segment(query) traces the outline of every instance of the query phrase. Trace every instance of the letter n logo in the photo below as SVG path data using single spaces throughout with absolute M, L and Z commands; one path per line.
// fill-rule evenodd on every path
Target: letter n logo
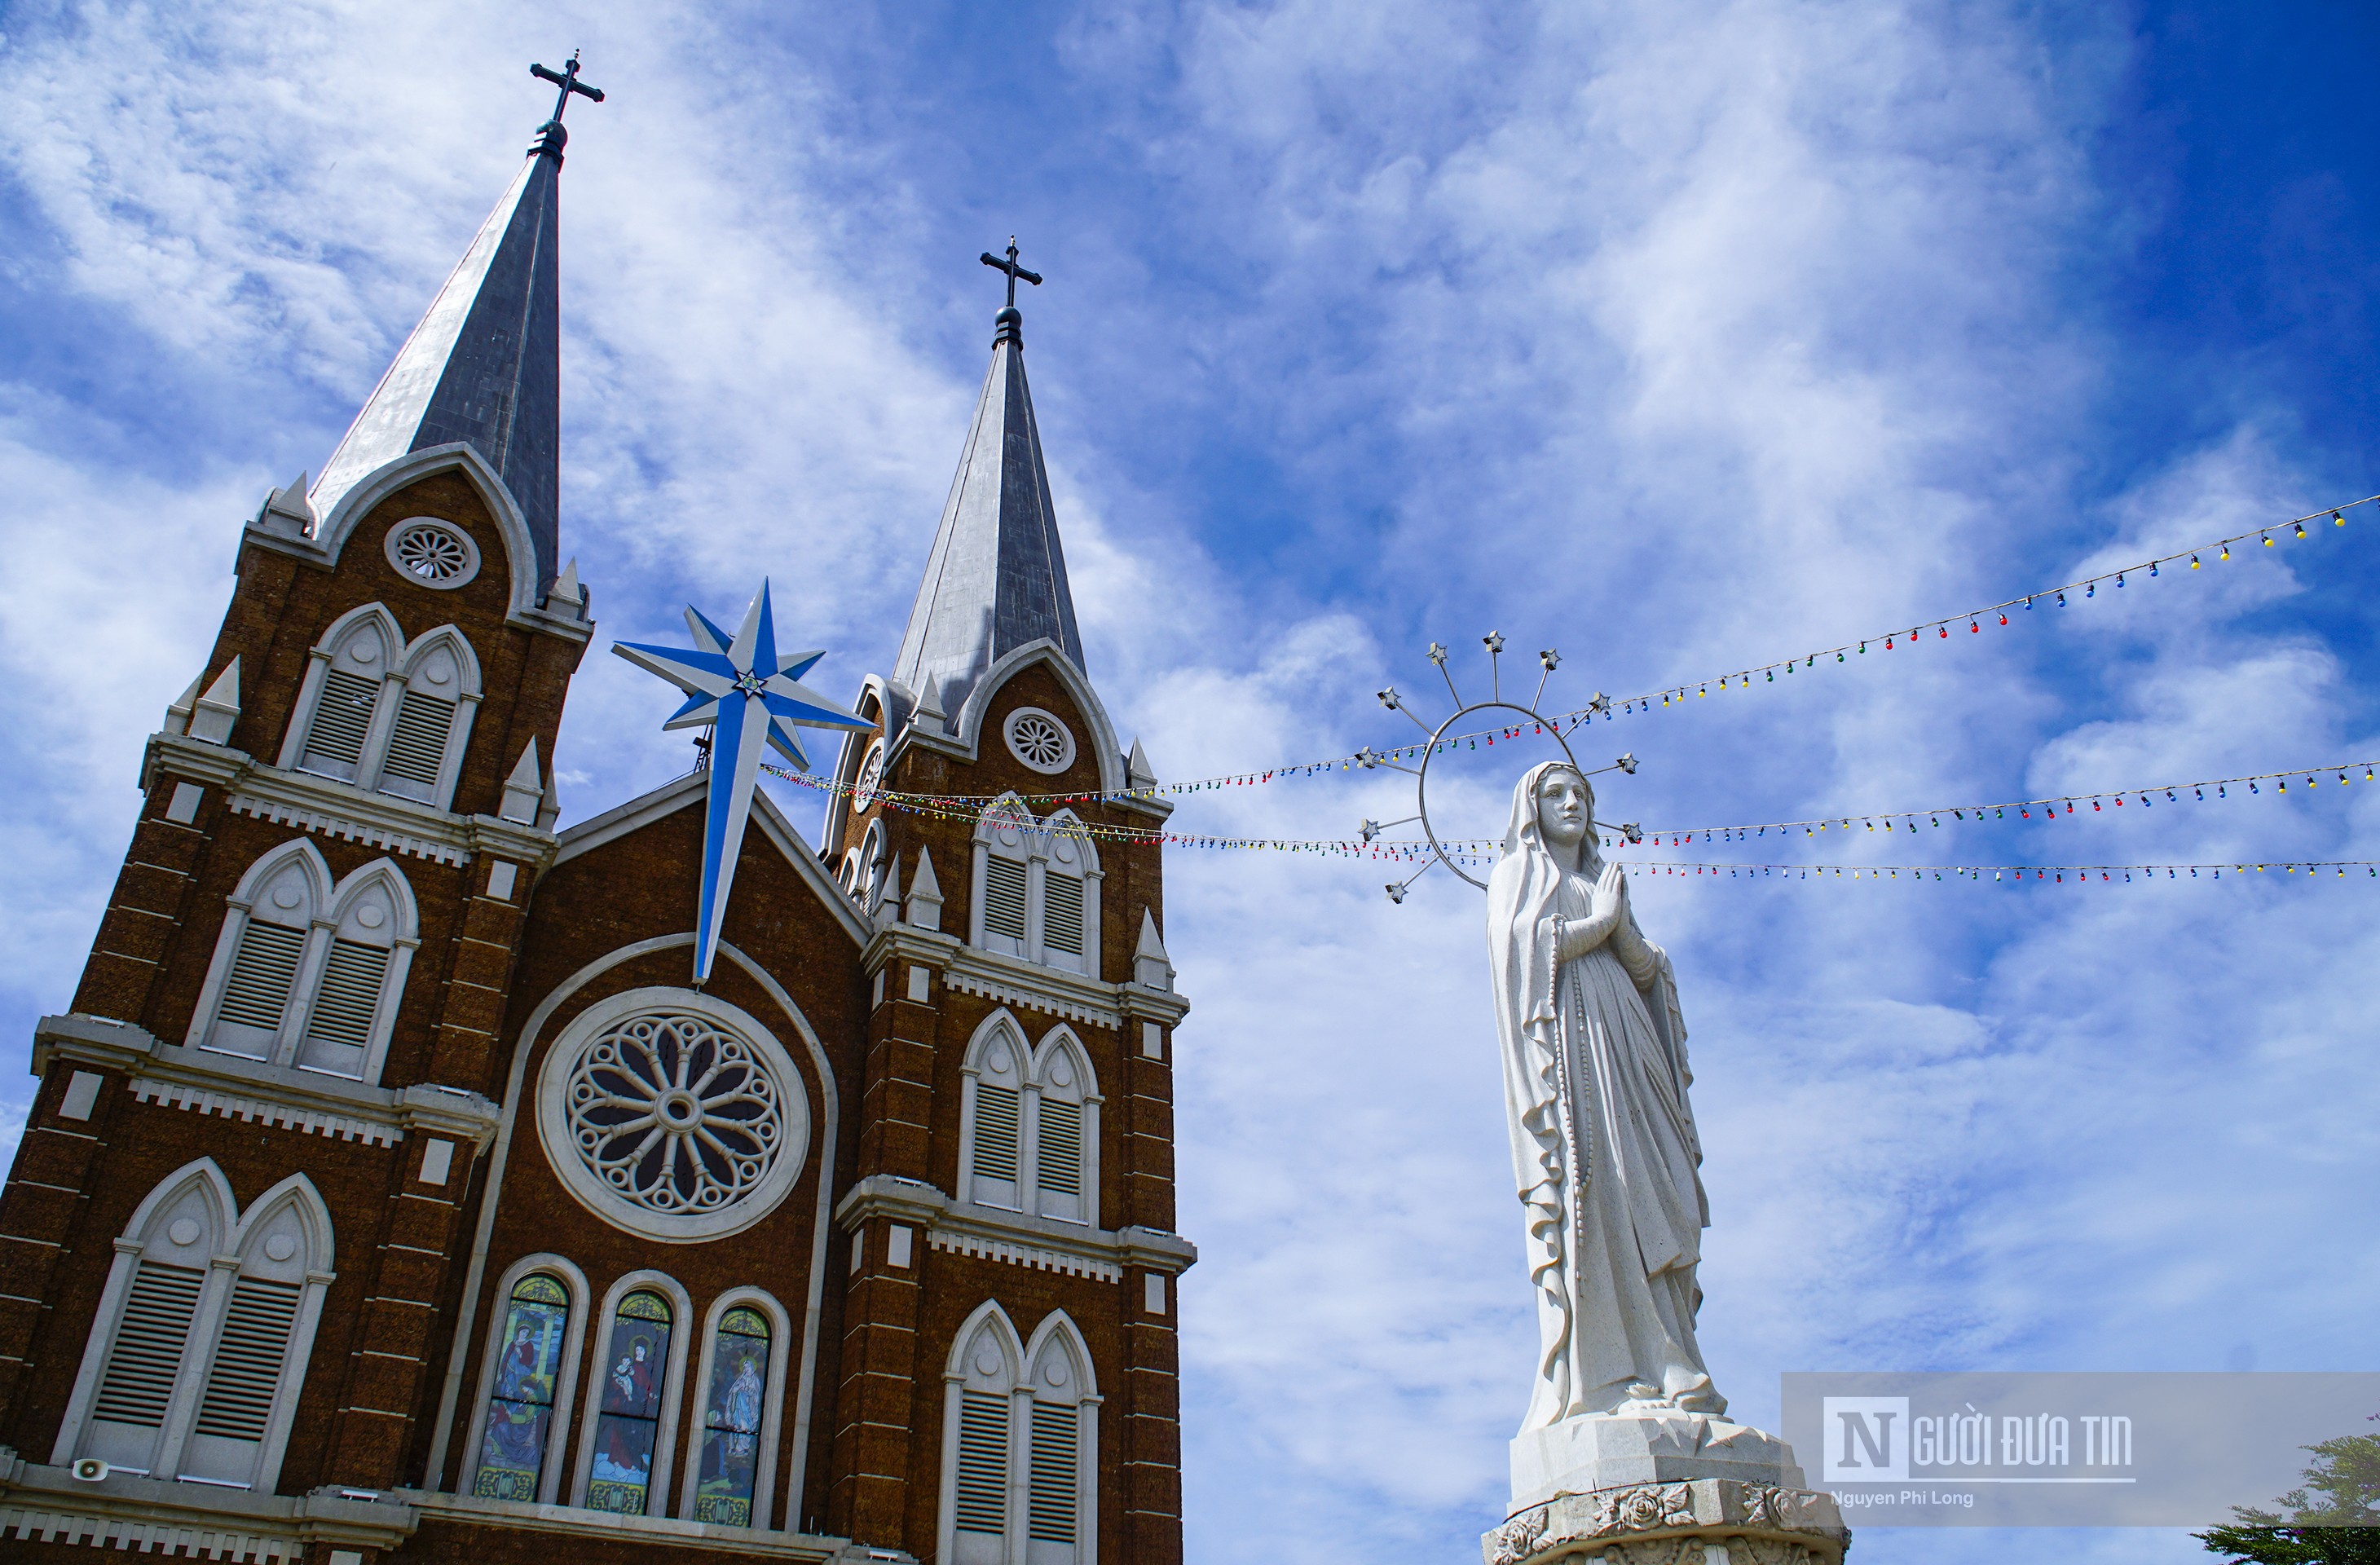
M 1909 1398 L 1901 1397 L 1827 1397 L 1823 1399 L 1823 1481 L 1829 1483 L 1908 1482 Z

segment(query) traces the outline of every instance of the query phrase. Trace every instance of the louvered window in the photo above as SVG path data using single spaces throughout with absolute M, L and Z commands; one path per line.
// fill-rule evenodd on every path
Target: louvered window
M 972 1171 L 976 1178 L 1014 1182 L 1018 1177 L 1020 1097 L 1018 1089 L 979 1081 L 977 1086 Z
M 456 704 L 419 691 L 407 690 L 402 697 L 391 732 L 382 772 L 384 785 L 392 782 L 414 786 L 390 791 L 415 792 L 426 798 L 438 782 Z
M 955 1519 L 958 1531 L 1002 1535 L 1007 1528 L 1007 1483 L 1010 1401 L 1004 1394 L 968 1390 L 963 1392 L 955 1491 Z
M 254 1443 L 264 1439 L 297 1314 L 301 1289 L 296 1284 L 243 1276 L 235 1284 L 194 1428 L 196 1434 Z
M 309 733 L 301 765 L 310 770 L 327 770 L 351 778 L 359 760 L 379 696 L 380 682 L 340 670 L 327 670 Z
M 1064 1545 L 1076 1542 L 1078 1466 L 1078 1413 L 1075 1407 L 1035 1403 L 1032 1410 L 1027 1532 L 1031 1540 Z
M 384 948 L 334 939 L 307 1029 L 307 1042 L 362 1051 L 370 1041 L 390 956 Z
M 1023 943 L 1026 937 L 1026 867 L 1023 862 L 993 855 L 986 860 L 984 926 L 987 934 L 1002 936 Z
M 161 1425 L 177 1376 L 205 1274 L 196 1269 L 143 1262 L 137 1267 L 93 1407 L 94 1419 L 152 1429 Z
M 1043 941 L 1046 948 L 1079 957 L 1084 952 L 1085 892 L 1083 879 L 1053 870 L 1044 878 L 1045 902 Z
M 1046 1098 L 1039 1105 L 1037 1169 L 1037 1185 L 1043 1191 L 1069 1195 L 1079 1193 L 1082 1171 L 1082 1110 L 1078 1104 Z
M 280 1028 L 306 939 L 305 930 L 250 920 L 243 929 L 219 1009 L 219 1019 L 271 1034 Z

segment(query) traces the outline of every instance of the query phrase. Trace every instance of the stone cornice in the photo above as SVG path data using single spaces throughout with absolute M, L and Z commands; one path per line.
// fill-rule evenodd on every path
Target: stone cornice
M 233 811 L 450 865 L 468 865 L 476 855 L 488 855 L 524 863 L 534 878 L 552 862 L 559 842 L 554 832 L 488 815 L 464 816 L 392 795 L 371 793 L 337 780 L 285 770 L 259 761 L 246 753 L 162 731 L 151 736 L 142 765 L 141 784 L 146 791 L 159 771 L 217 786 L 230 795 Z
M 1127 1019 L 1154 1020 L 1172 1027 L 1191 1009 L 1186 998 L 1135 984 L 1114 985 L 965 944 L 953 936 L 903 924 L 880 925 L 863 953 L 864 970 L 871 975 L 896 962 L 915 963 L 940 969 L 945 988 L 1113 1030 L 1121 1028 Z
M 0 1448 L 0 1540 L 13 1534 L 18 1541 L 61 1534 L 90 1545 L 173 1555 L 199 1553 L 202 1543 L 215 1559 L 327 1559 L 330 1547 L 393 1551 L 413 1535 L 420 1515 L 414 1506 L 387 1498 L 354 1499 L 334 1490 L 293 1497 L 114 1473 L 97 1481 L 78 1480 L 67 1469 L 27 1462 L 7 1448 Z
M 32 1059 L 33 1074 L 43 1076 L 54 1061 L 71 1061 L 121 1073 L 142 1101 L 163 1101 L 183 1109 L 281 1124 L 316 1134 L 389 1146 L 413 1133 L 445 1136 L 484 1150 L 495 1134 L 502 1115 L 498 1106 L 477 1093 L 422 1084 L 388 1089 L 316 1073 L 168 1044 L 139 1025 L 85 1014 L 43 1016 L 37 1025 Z
M 474 1497 L 411 1490 L 391 1490 L 385 1498 L 399 1500 L 426 1518 L 515 1532 L 529 1532 L 613 1545 L 642 1545 L 674 1557 L 678 1551 L 706 1551 L 732 1557 L 819 1562 L 822 1565 L 856 1565 L 874 1561 L 915 1565 L 914 1558 L 906 1553 L 864 1547 L 839 1537 L 703 1523 L 664 1517 L 623 1514 L 581 1508 L 493 1500 Z
M 877 1217 L 924 1228 L 933 1247 L 948 1249 L 967 1247 L 953 1241 L 981 1240 L 984 1248 L 1045 1252 L 1084 1262 L 1087 1268 L 1137 1268 L 1169 1273 L 1185 1271 L 1198 1258 L 1195 1244 L 1177 1234 L 1135 1226 L 1113 1231 L 976 1206 L 958 1206 L 940 1189 L 923 1182 L 877 1174 L 858 1181 L 836 1206 L 835 1220 L 846 1232 Z

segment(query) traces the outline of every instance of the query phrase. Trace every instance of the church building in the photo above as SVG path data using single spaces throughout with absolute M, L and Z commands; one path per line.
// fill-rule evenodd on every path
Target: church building
M 560 829 L 552 767 L 570 680 L 597 637 L 591 597 L 558 512 L 560 107 L 318 477 L 273 490 L 238 537 L 237 580 L 212 651 L 146 745 L 130 844 L 80 977 L 32 1042 L 38 1093 L 0 1204 L 0 1556 L 67 1565 L 112 1548 L 175 1558 L 365 1565 L 384 1561 L 918 1560 L 945 1565 L 1166 1565 L 1182 1558 L 1176 1279 L 1196 1253 L 1174 1231 L 1172 1063 L 1181 998 L 1162 940 L 1162 800 L 1088 680 L 1025 370 L 1014 248 L 984 384 L 894 667 L 833 701 L 800 682 L 819 653 L 780 654 L 765 591 L 737 625 L 688 613 L 691 646 L 619 649 L 655 673 L 653 719 L 709 733 L 706 765 Z M 840 735 L 816 844 L 755 783 L 764 740 L 798 761 L 802 729 Z M 576 63 L 539 76 L 590 100 Z

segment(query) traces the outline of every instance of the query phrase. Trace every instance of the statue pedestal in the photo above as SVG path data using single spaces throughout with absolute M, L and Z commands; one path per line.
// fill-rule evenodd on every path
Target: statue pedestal
M 1840 1565 L 1850 1542 L 1833 1498 L 1825 1493 L 1726 1479 L 1702 1478 L 1565 1494 L 1519 1512 L 1482 1536 L 1483 1565 Z
M 1765 1432 L 1716 1416 L 1667 1408 L 1638 1410 L 1635 1404 L 1617 1412 L 1572 1418 L 1518 1435 L 1511 1443 L 1512 1511 L 1517 1513 L 1562 1493 L 1580 1493 L 1666 1481 L 1721 1478 L 1776 1487 L 1803 1488 L 1805 1480 L 1789 1445 Z
M 1486 1565 L 1532 1565 L 1557 1559 L 1597 1560 L 1615 1565 L 1836 1565 L 1850 1541 L 1832 1497 L 1808 1490 L 1790 1445 L 1756 1428 L 1676 1409 L 1633 1407 L 1524 1432 L 1512 1442 L 1512 1509 L 1507 1523 L 1482 1537 Z

